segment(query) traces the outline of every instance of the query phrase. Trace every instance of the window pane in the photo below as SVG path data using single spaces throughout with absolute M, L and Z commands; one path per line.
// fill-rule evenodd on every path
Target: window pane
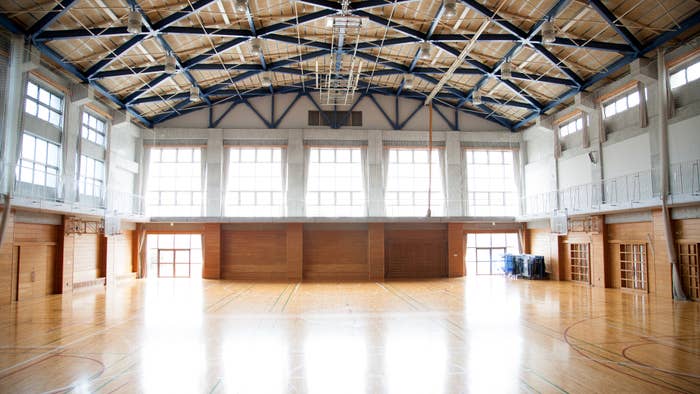
M 319 161 L 311 161 L 309 167 L 308 190 L 306 200 L 307 216 L 333 216 L 337 217 L 360 216 L 365 214 L 363 182 L 362 164 L 360 158 L 361 152 L 360 148 L 309 148 L 310 157 L 319 157 Z
M 700 62 L 697 63 L 687 68 L 687 81 L 689 82 L 697 80 L 700 76 Z

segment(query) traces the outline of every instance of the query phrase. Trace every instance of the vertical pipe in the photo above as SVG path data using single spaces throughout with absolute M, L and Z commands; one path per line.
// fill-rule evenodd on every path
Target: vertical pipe
M 660 170 L 662 211 L 664 222 L 664 231 L 668 258 L 671 265 L 672 273 L 672 288 L 674 300 L 687 300 L 681 285 L 681 279 L 679 274 L 676 251 L 669 208 L 667 205 L 669 174 L 668 139 L 668 129 L 667 118 L 668 114 L 667 99 L 667 75 L 663 49 L 657 49 L 657 56 L 658 90 L 657 95 L 658 99 L 659 127 L 660 160 L 661 164 Z
M 432 131 L 433 127 L 433 113 L 432 102 L 430 102 L 429 107 L 429 143 L 428 147 L 429 147 L 428 153 L 429 165 L 428 194 L 428 207 L 426 215 L 427 217 L 431 217 L 431 205 L 432 183 L 432 151 L 433 135 Z

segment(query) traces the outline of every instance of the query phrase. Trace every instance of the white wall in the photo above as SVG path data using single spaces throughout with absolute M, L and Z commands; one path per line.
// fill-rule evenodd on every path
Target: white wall
M 603 145 L 603 174 L 606 179 L 613 178 L 624 175 L 651 169 L 650 146 L 650 142 L 649 135 L 645 133 L 616 143 Z
M 669 154 L 671 163 L 677 163 L 700 159 L 700 116 L 696 116 L 673 124 L 669 125 Z
M 573 186 L 587 184 L 592 182 L 591 163 L 587 154 L 583 154 L 567 158 L 560 159 L 558 165 L 559 189 L 563 190 Z

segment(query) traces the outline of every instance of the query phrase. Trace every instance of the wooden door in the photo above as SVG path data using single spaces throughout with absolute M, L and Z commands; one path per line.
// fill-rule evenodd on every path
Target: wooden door
M 19 247 L 18 258 L 17 302 L 52 294 L 54 289 L 55 261 L 56 251 L 53 245 L 22 245 Z

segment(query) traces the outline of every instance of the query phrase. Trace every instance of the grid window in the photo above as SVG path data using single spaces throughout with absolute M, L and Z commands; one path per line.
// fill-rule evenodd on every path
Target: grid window
M 700 300 L 700 243 L 677 243 L 679 254 L 678 252 L 679 267 L 682 287 L 687 297 L 694 300 Z
M 467 253 L 466 257 L 467 267 L 467 275 L 500 275 L 504 274 L 504 254 L 520 254 L 519 250 L 518 237 L 517 233 L 471 233 L 467 235 Z
M 640 290 L 646 290 L 647 275 L 646 274 L 646 244 L 620 244 L 620 266 L 621 288 Z
M 104 172 L 104 163 L 100 161 L 84 155 L 80 155 L 80 167 L 79 194 L 81 195 L 99 198 L 103 198 Z
M 201 216 L 203 204 L 203 170 L 201 161 L 202 149 L 189 147 L 152 148 L 151 153 L 148 184 L 147 205 L 147 212 L 149 216 Z
M 589 243 L 571 243 L 570 246 L 571 281 L 574 281 L 586 283 L 590 283 Z
M 388 153 L 389 158 L 385 197 L 386 216 L 425 216 L 428 208 L 428 187 L 430 178 L 432 191 L 430 199 L 431 216 L 444 216 L 444 201 L 442 177 L 442 171 L 438 150 L 433 150 L 431 157 L 432 170 L 429 169 L 429 149 L 390 149 Z
M 517 212 L 517 202 L 513 163 L 513 152 L 509 150 L 466 150 L 468 213 L 472 216 L 515 216 Z
M 105 146 L 106 123 L 103 119 L 97 117 L 88 112 L 83 112 L 82 119 L 81 136 L 85 139 L 90 141 L 98 145 Z
M 147 258 L 149 265 L 148 277 L 178 277 L 201 278 L 202 265 L 203 261 L 202 244 L 202 234 L 147 234 Z
M 309 148 L 308 179 L 306 197 L 306 216 L 324 216 L 335 217 L 366 216 L 365 194 L 363 184 L 363 173 L 361 153 L 361 148 Z
M 63 96 L 52 92 L 28 80 L 27 85 L 25 101 L 25 112 L 38 118 L 48 122 L 60 128 L 62 126 L 63 110 Z
M 604 106 L 604 117 L 607 118 L 611 117 L 639 105 L 639 92 L 636 90 L 628 94 L 625 94 L 615 99 L 603 104 Z
M 674 89 L 696 80 L 700 78 L 700 62 L 691 65 L 683 68 L 674 72 L 670 76 L 670 83 L 671 89 Z
M 579 117 L 577 118 L 562 124 L 559 127 L 559 134 L 562 138 L 572 134 L 583 129 L 583 117 Z
M 22 145 L 21 154 L 16 171 L 16 179 L 20 182 L 53 188 L 57 188 L 60 165 L 59 158 L 60 146 L 29 134 L 24 133 L 22 137 Z
M 282 148 L 229 148 L 229 156 L 227 189 L 225 211 L 227 216 L 253 216 L 257 217 L 272 216 L 284 216 L 284 193 Z

